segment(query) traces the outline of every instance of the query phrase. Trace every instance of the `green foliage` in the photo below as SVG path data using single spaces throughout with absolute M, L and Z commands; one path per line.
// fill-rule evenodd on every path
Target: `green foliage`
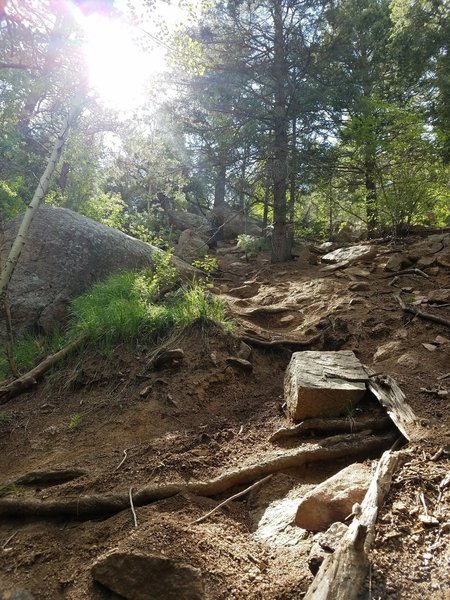
M 82 415 L 79 413 L 74 413 L 71 417 L 69 421 L 68 427 L 67 427 L 69 431 L 74 431 L 79 428 L 82 422 Z
M 208 319 L 225 322 L 225 308 L 215 297 L 211 297 L 199 284 L 175 290 L 178 280 L 177 270 L 170 264 L 170 253 L 157 258 L 154 272 L 144 271 L 138 273 L 128 272 L 113 276 L 104 282 L 96 283 L 88 293 L 74 300 L 71 305 L 72 317 L 70 332 L 71 337 L 86 334 L 96 345 L 104 350 L 108 350 L 114 342 L 145 337 L 155 342 L 174 329 L 182 328 L 197 319 Z
M 126 205 L 118 194 L 108 194 L 99 190 L 96 195 L 84 203 L 80 209 L 80 213 L 107 226 L 122 230 L 124 226 L 126 219 L 124 212 Z
M 19 193 L 23 185 L 23 179 L 18 176 L 15 180 L 9 181 L 0 180 L 0 218 L 6 220 L 12 219 L 13 218 L 25 210 L 26 206 L 22 198 L 20 197 Z
M 20 372 L 25 372 L 34 367 L 41 358 L 48 354 L 51 354 L 57 351 L 64 345 L 65 341 L 64 337 L 60 332 L 56 331 L 51 336 L 37 336 L 27 335 L 17 340 L 14 344 L 13 353 L 16 365 Z M 6 379 L 10 374 L 10 370 L 5 348 L 2 348 L 0 354 L 0 381 Z
M 197 268 L 205 272 L 209 275 L 213 274 L 217 270 L 219 266 L 218 262 L 216 258 L 208 255 L 203 256 L 205 257 L 195 260 L 191 263 L 193 267 Z
M 237 247 L 247 254 L 248 253 L 258 253 L 263 250 L 267 248 L 267 242 L 266 238 L 253 236 L 248 234 L 239 234 L 237 237 Z

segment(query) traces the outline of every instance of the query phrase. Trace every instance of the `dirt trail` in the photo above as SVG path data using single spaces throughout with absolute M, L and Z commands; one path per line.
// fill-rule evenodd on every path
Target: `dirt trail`
M 239 324 L 234 335 L 194 328 L 175 342 L 186 354 L 177 366 L 156 371 L 146 369 L 147 355 L 122 346 L 108 359 L 98 356 L 73 362 L 33 391 L 3 406 L 0 412 L 0 484 L 35 469 L 77 467 L 85 474 L 60 484 L 11 486 L 7 495 L 44 499 L 136 489 L 147 483 L 179 482 L 211 478 L 299 444 L 298 438 L 273 445 L 267 438 L 287 422 L 283 412 L 283 376 L 293 348 L 289 342 L 269 349 L 251 343 L 251 374 L 226 365 L 226 359 L 243 351 L 239 336 L 265 341 L 312 342 L 306 347 L 319 350 L 352 349 L 363 363 L 396 378 L 422 425 L 407 450 L 409 458 L 397 475 L 378 525 L 370 584 L 370 598 L 449 598 L 450 524 L 449 491 L 438 487 L 449 470 L 450 413 L 445 392 L 450 386 L 450 329 L 404 314 L 394 296 L 397 289 L 383 268 L 391 253 L 411 249 L 380 244 L 375 259 L 332 272 L 325 271 L 316 254 L 303 250 L 296 262 L 271 267 L 265 254 L 247 263 L 225 249 L 219 254 L 221 276 L 214 282 Z M 300 496 L 350 462 L 341 460 L 325 465 L 290 470 L 274 475 L 269 483 L 198 524 L 192 523 L 229 494 L 211 499 L 181 495 L 137 509 L 138 528 L 134 528 L 131 512 L 125 511 L 107 519 L 81 522 L 6 520 L 0 521 L 0 592 L 21 588 L 29 589 L 36 599 L 117 598 L 92 580 L 90 569 L 96 557 L 113 548 L 161 553 L 201 569 L 209 599 L 234 599 L 288 600 L 301 597 L 313 578 L 306 563 L 313 535 L 282 521 Z M 399 284 L 406 299 L 416 299 L 449 287 L 448 270 L 444 266 L 425 277 L 415 274 L 402 276 Z M 426 529 L 418 520 L 424 504 L 441 524 Z M 449 319 L 449 308 L 442 302 L 426 309 Z M 151 392 L 140 395 L 146 386 Z

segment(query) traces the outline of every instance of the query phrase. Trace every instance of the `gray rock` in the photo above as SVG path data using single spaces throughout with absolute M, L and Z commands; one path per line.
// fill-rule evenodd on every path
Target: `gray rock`
M 86 291 L 94 283 L 122 270 L 140 269 L 152 266 L 155 253 L 161 254 L 160 250 L 114 229 L 110 228 L 67 209 L 41 206 L 36 213 L 9 287 L 13 329 L 16 335 L 33 328 L 48 332 L 63 324 L 66 317 L 70 300 Z M 22 216 L 8 222 L 0 236 L 0 252 L 3 263 L 17 234 Z M 184 273 L 196 271 L 178 259 L 174 259 L 176 264 Z M 5 331 L 4 312 L 0 311 L 0 338 Z
M 170 225 L 179 230 L 182 231 L 186 229 L 194 229 L 207 234 L 208 228 L 208 221 L 206 217 L 185 211 L 169 210 L 167 213 Z
M 328 263 L 337 263 L 346 262 L 351 263 L 360 260 L 370 260 L 376 256 L 376 251 L 375 247 L 368 245 L 357 245 L 344 248 L 340 248 L 322 256 L 322 261 Z
M 207 235 L 201 233 L 196 230 L 190 229 L 185 229 L 180 236 L 177 245 L 174 250 L 175 255 L 182 259 L 182 260 L 190 262 L 194 260 L 197 260 L 205 256 L 208 252 Z
M 398 253 L 391 256 L 385 266 L 383 270 L 390 272 L 396 272 L 406 268 L 412 264 L 412 260 L 407 256 L 400 253 Z
M 166 557 L 124 552 L 113 552 L 96 560 L 91 570 L 94 580 L 116 593 L 129 600 L 205 600 L 205 595 L 200 570 Z
M 34 595 L 27 590 L 23 589 L 13 591 L 5 592 L 0 591 L 0 600 L 34 600 Z
M 311 417 L 322 416 L 337 416 L 343 414 L 349 408 L 353 406 L 362 398 L 366 391 L 367 373 L 352 351 L 325 352 L 305 351 L 293 353 L 285 374 L 284 391 L 288 410 L 292 420 L 300 420 Z
M 368 282 L 362 281 L 357 281 L 359 282 L 354 282 L 349 284 L 348 289 L 351 291 L 369 291 L 370 289 L 370 285 Z
M 313 531 L 324 531 L 333 523 L 337 521 L 344 521 L 352 512 L 353 504 L 361 503 L 371 482 L 371 468 L 364 464 L 356 463 L 347 467 L 317 486 L 303 497 L 298 507 L 294 523 L 303 528 Z

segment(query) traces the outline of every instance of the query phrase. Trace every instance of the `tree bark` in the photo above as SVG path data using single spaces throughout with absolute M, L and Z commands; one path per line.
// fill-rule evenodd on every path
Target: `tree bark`
M 288 221 L 287 199 L 288 167 L 288 149 L 289 143 L 288 134 L 287 96 L 286 83 L 288 79 L 288 67 L 286 59 L 286 52 L 284 34 L 284 27 L 281 0 L 273 0 L 272 16 L 274 27 L 274 55 L 273 68 L 274 92 L 273 120 L 274 128 L 274 138 L 272 162 L 274 229 L 273 228 L 271 263 L 278 263 L 285 262 L 292 259 L 292 229 Z

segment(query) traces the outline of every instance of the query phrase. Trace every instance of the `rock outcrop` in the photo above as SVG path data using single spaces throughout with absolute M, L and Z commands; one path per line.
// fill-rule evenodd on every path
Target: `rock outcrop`
M 11 307 L 12 323 L 15 335 L 31 329 L 48 332 L 64 322 L 70 300 L 84 292 L 94 283 L 120 271 L 152 267 L 155 254 L 162 251 L 145 243 L 67 209 L 41 206 L 38 210 L 33 221 L 23 250 L 9 286 L 8 296 Z M 6 224 L 4 231 L 0 235 L 0 257 L 3 265 L 17 233 L 22 217 L 20 216 Z M 173 263 L 185 274 L 194 273 L 195 269 L 175 258 Z M 0 310 L 0 337 L 5 334 L 4 316 Z
M 351 513 L 355 503 L 361 503 L 371 482 L 371 467 L 361 463 L 355 463 L 338 472 L 337 474 L 321 483 L 303 497 L 298 507 L 295 519 L 295 524 L 310 531 L 324 531 L 333 523 L 338 521 L 343 522 Z

